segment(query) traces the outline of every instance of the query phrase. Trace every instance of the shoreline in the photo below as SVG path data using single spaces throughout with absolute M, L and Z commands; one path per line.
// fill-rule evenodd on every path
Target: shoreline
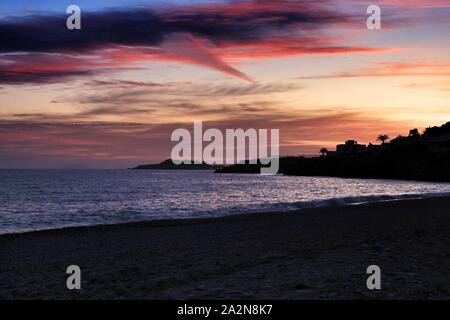
M 260 216 L 273 214 L 280 215 L 292 213 L 299 214 L 307 210 L 317 210 L 322 208 L 335 207 L 356 206 L 380 203 L 428 199 L 450 197 L 450 193 L 433 193 L 431 194 L 406 194 L 395 196 L 379 195 L 381 196 L 353 197 L 347 197 L 308 201 L 303 203 L 306 207 L 278 210 L 277 211 L 269 209 L 265 211 L 250 211 L 225 215 L 196 218 L 183 218 L 145 220 L 106 224 L 83 225 L 73 226 L 65 226 L 53 228 L 32 230 L 4 233 L 0 233 L 0 238 L 9 236 L 59 231 L 81 230 L 93 228 L 109 227 L 134 226 L 144 225 L 151 226 L 160 226 L 186 225 L 200 223 L 211 223 L 215 220 L 226 220 L 229 218 L 237 218 L 249 215 Z M 365 198 L 370 200 L 358 202 L 346 202 L 338 203 L 347 198 Z M 294 202 L 292 205 L 298 204 Z
M 154 221 L 87 227 L 79 227 L 0 235 L 0 276 L 3 280 L 0 289 L 0 299 L 360 299 L 450 299 L 450 280 L 444 276 L 450 268 L 449 242 L 450 197 L 431 198 L 370 203 L 305 209 L 289 212 L 255 213 L 203 219 Z M 69 291 L 66 287 L 66 267 L 73 264 L 79 265 L 83 272 L 82 291 Z M 367 265 L 378 264 L 382 271 L 382 291 L 368 291 L 365 285 Z

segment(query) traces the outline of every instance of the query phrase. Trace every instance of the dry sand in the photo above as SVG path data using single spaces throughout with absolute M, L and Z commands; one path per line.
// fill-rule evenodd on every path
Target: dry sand
M 328 299 L 369 298 L 382 299 L 417 298 L 450 299 L 450 198 L 434 198 L 304 210 L 288 213 L 254 214 L 224 218 L 187 221 L 167 221 L 96 227 L 76 228 L 0 236 L 0 299 L 109 299 Z M 82 291 L 69 291 L 66 287 L 66 267 L 74 263 L 82 268 Z M 373 264 L 380 265 L 382 290 L 370 292 L 366 287 L 366 267 Z

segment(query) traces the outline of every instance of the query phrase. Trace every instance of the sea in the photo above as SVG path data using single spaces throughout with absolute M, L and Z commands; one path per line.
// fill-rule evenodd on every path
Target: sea
M 438 183 L 410 181 L 362 179 L 349 179 L 326 177 L 272 176 L 237 174 L 216 174 L 211 171 L 147 170 L 0 170 L 0 234 L 14 233 L 79 226 L 88 226 L 168 219 L 188 219 L 225 216 L 230 215 L 292 210 L 333 205 L 356 204 L 369 202 L 450 195 L 450 183 Z

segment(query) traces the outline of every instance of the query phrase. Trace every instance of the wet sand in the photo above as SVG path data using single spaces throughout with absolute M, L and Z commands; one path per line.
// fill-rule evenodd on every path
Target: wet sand
M 450 199 L 449 197 L 300 210 L 296 212 L 253 214 L 222 218 L 185 221 L 165 221 L 44 231 L 0 236 L 0 299 L 272 299 L 450 299 Z M 82 272 L 82 290 L 70 292 L 66 287 L 66 267 L 73 264 L 80 265 Z M 371 291 L 366 288 L 366 267 L 374 264 L 381 267 L 381 290 Z

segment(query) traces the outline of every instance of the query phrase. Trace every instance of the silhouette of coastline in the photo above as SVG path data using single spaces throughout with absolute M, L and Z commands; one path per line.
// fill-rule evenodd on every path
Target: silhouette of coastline
M 177 165 L 173 163 L 171 159 L 167 159 L 158 164 L 154 164 L 140 165 L 130 169 L 135 170 L 215 170 L 219 168 L 221 167 L 219 166 L 215 166 L 209 165 L 204 162 L 200 164 L 183 164 Z
M 354 140 L 349 140 L 344 144 L 337 146 L 336 151 L 329 151 L 325 148 L 320 149 L 321 157 L 284 157 L 280 159 L 280 174 L 306 176 L 327 176 L 353 178 L 399 179 L 450 182 L 450 122 L 447 123 L 439 127 L 429 127 L 422 134 L 416 129 L 411 129 L 408 136 L 400 136 L 387 142 L 390 138 L 386 135 L 380 135 L 377 140 L 382 143 L 378 145 L 369 144 L 368 146 L 359 144 Z M 247 163 L 233 165 L 216 170 L 217 173 L 260 173 L 261 164 L 251 164 Z

